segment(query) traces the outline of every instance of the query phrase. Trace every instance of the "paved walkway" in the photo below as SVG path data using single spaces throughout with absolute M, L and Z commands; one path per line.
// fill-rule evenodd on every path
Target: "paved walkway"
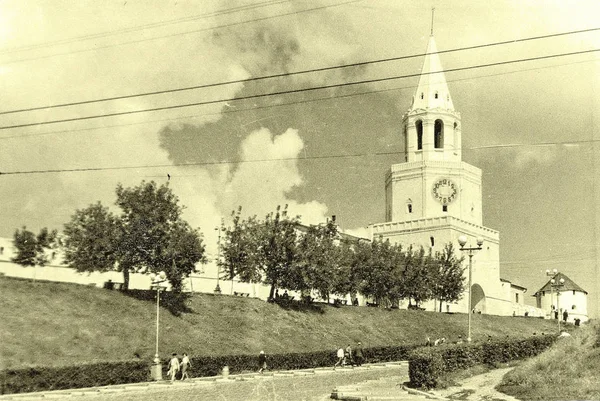
M 200 388 L 228 383 L 234 386 L 236 382 L 240 383 L 255 380 L 261 381 L 268 380 L 277 380 L 281 378 L 299 378 L 304 376 L 337 375 L 363 371 L 371 371 L 379 369 L 397 372 L 389 383 L 408 380 L 408 362 L 391 362 L 376 364 L 366 364 L 360 367 L 346 367 L 334 369 L 330 367 L 301 370 L 266 372 L 262 374 L 252 373 L 232 374 L 227 377 L 219 376 L 197 378 L 173 383 L 167 380 L 158 382 L 149 382 L 120 385 L 75 389 L 28 393 L 0 395 L 0 401 L 12 400 L 24 401 L 58 399 L 77 399 L 85 396 L 100 395 L 110 395 L 143 393 L 148 394 L 167 389 Z M 420 396 L 416 398 L 408 398 L 412 400 L 424 401 L 424 397 Z M 394 391 L 399 391 L 408 395 L 405 391 L 396 387 Z
M 328 368 L 267 372 L 263 374 L 251 373 L 233 374 L 226 377 L 220 376 L 196 378 L 173 383 L 169 381 L 137 383 L 133 384 L 18 394 L 0 395 L 0 401 L 26 401 L 56 399 L 75 399 L 87 396 L 96 396 L 96 400 L 105 396 L 111 399 L 118 399 L 126 395 L 145 394 L 149 396 L 168 389 L 172 390 L 188 388 L 198 390 L 213 388 L 222 384 L 229 383 L 228 387 L 252 381 L 262 382 L 266 380 L 297 379 L 308 376 L 315 378 L 323 374 L 324 378 L 333 376 L 382 369 L 388 374 L 384 377 L 363 381 L 358 380 L 356 384 L 337 386 L 326 399 L 353 401 L 422 401 L 428 399 L 474 401 L 517 401 L 513 397 L 497 392 L 494 388 L 511 368 L 493 370 L 487 373 L 464 379 L 459 386 L 437 391 L 423 392 L 408 388 L 404 385 L 408 380 L 408 362 L 393 362 L 377 364 L 366 364 L 361 367 Z

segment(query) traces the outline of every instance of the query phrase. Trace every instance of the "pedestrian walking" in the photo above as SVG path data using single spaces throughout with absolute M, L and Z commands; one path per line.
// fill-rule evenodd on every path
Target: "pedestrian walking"
M 337 357 L 338 359 L 334 366 L 334 370 L 338 365 L 343 366 L 344 360 L 344 350 L 343 348 L 339 348 L 337 351 Z
M 181 372 L 181 378 L 182 382 L 185 378 L 189 378 L 189 376 L 187 372 L 188 368 L 192 368 L 192 365 L 187 354 L 185 353 L 184 353 L 180 364 Z
M 356 361 L 357 366 L 361 366 L 362 365 L 364 356 L 363 355 L 363 350 L 361 342 L 358 342 L 354 353 Z
M 563 314 L 563 321 L 566 322 L 567 322 L 568 316 L 569 315 L 567 309 L 564 309 Z
M 171 382 L 174 382 L 177 374 L 179 371 L 180 364 L 176 353 L 173 353 L 168 365 L 169 371 L 168 369 L 168 374 L 171 378 Z
M 266 357 L 265 352 L 261 350 L 259 354 L 258 360 L 259 368 L 259 373 L 262 374 L 264 370 L 268 369 L 267 368 Z
M 352 348 L 350 344 L 349 343 L 345 350 L 345 363 L 354 366 L 354 361 L 353 357 Z

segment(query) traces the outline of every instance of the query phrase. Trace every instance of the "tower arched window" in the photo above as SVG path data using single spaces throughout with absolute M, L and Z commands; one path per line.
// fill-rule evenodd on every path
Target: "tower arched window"
M 434 126 L 434 147 L 438 149 L 439 149 L 443 148 L 444 142 L 444 125 L 442 121 L 443 120 L 436 120 Z
M 413 213 L 413 209 L 412 200 L 409 198 L 406 203 L 407 207 L 406 210 L 408 214 L 412 214 Z
M 424 99 L 424 93 L 422 92 L 420 96 L 421 99 Z
M 423 124 L 421 120 L 417 120 L 415 124 L 416 129 L 417 133 L 417 150 L 422 150 L 423 140 Z
M 438 99 L 438 92 L 436 91 L 434 95 L 434 98 L 437 99 Z

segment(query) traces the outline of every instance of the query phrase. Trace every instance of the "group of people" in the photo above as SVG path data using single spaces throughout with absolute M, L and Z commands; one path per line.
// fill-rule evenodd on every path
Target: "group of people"
M 188 369 L 192 367 L 191 361 L 186 353 L 183 353 L 183 358 L 179 361 L 177 354 L 173 353 L 168 365 L 168 375 L 173 383 L 174 382 L 179 372 L 181 372 L 181 376 L 180 380 L 189 379 Z
M 361 366 L 364 358 L 363 354 L 363 350 L 361 342 L 358 342 L 354 350 L 350 344 L 344 349 L 343 347 L 337 350 L 337 361 L 334 366 L 334 370 L 338 366 L 344 366 L 348 364 L 352 366 Z

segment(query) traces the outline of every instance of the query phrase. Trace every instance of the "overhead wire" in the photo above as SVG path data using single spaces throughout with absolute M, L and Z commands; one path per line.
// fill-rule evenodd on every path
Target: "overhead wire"
M 225 15 L 242 11 L 254 10 L 255 9 L 289 2 L 292 0 L 270 0 L 257 3 L 248 4 L 240 6 L 217 10 L 212 12 L 206 13 L 180 18 L 141 25 L 114 30 L 85 35 L 53 41 L 37 43 L 16 47 L 0 49 L 0 55 L 24 51 L 34 50 L 42 48 L 62 45 L 82 41 L 107 37 L 159 27 L 199 20 L 217 16 Z
M 91 48 L 52 54 L 44 56 L 25 58 L 3 62 L 2 65 L 7 65 L 29 61 L 32 61 L 44 59 L 60 56 L 76 54 L 100 50 L 129 44 L 133 44 L 185 35 L 232 27 L 251 23 L 258 22 L 294 15 L 311 12 L 358 2 L 363 1 L 364 0 L 351 0 L 344 2 L 322 6 L 304 9 L 292 12 L 284 13 L 237 22 L 188 31 L 182 32 L 129 41 Z
M 11 129 L 78 121 L 119 116 L 176 109 L 188 107 L 200 106 L 235 101 L 253 99 L 287 94 L 300 93 L 319 90 L 329 89 L 387 81 L 422 76 L 424 73 L 417 73 L 403 75 L 348 82 L 304 88 L 286 90 L 266 93 L 217 99 L 205 101 L 135 110 L 63 119 L 11 125 L 7 126 L 0 126 L 0 130 Z M 462 67 L 453 68 L 440 71 L 429 72 L 426 75 L 461 71 L 526 62 L 591 53 L 600 51 L 600 49 L 590 49 L 586 50 L 533 57 Z
M 242 108 L 230 108 L 211 113 L 196 114 L 184 116 L 141 121 L 142 122 L 115 124 L 84 128 L 64 130 L 49 131 L 40 133 L 22 134 L 7 136 L 0 136 L 0 140 L 42 136 L 76 132 L 81 132 L 136 125 L 144 125 L 159 122 L 173 121 L 194 119 L 225 114 L 229 114 L 295 105 L 307 104 L 317 102 L 328 101 L 361 96 L 416 88 L 417 84 L 397 87 L 365 91 L 314 98 L 295 101 L 276 103 L 267 105 Z M 528 68 L 492 74 L 487 74 L 464 78 L 447 80 L 450 84 L 465 81 L 470 81 L 476 79 L 494 77 L 558 67 L 598 61 L 598 59 L 585 60 L 567 63 L 563 63 L 540 67 Z M 489 147 L 495 147 L 495 145 L 486 145 L 486 146 L 467 148 L 468 149 L 483 149 Z M 573 142 L 564 142 L 567 144 Z
M 59 108 L 87 104 L 155 95 L 210 88 L 214 87 L 251 82 L 318 72 L 324 72 L 339 69 L 359 67 L 376 64 L 403 60 L 420 57 L 433 54 L 442 54 L 510 44 L 584 33 L 600 30 L 600 27 L 594 28 L 542 35 L 470 46 L 456 48 L 430 53 L 423 53 L 392 57 L 366 61 L 332 66 L 322 67 L 278 74 L 273 74 L 250 78 L 203 84 L 185 87 L 146 92 L 95 99 L 42 106 L 38 106 L 4 111 L 0 111 L 0 115 L 46 109 Z

